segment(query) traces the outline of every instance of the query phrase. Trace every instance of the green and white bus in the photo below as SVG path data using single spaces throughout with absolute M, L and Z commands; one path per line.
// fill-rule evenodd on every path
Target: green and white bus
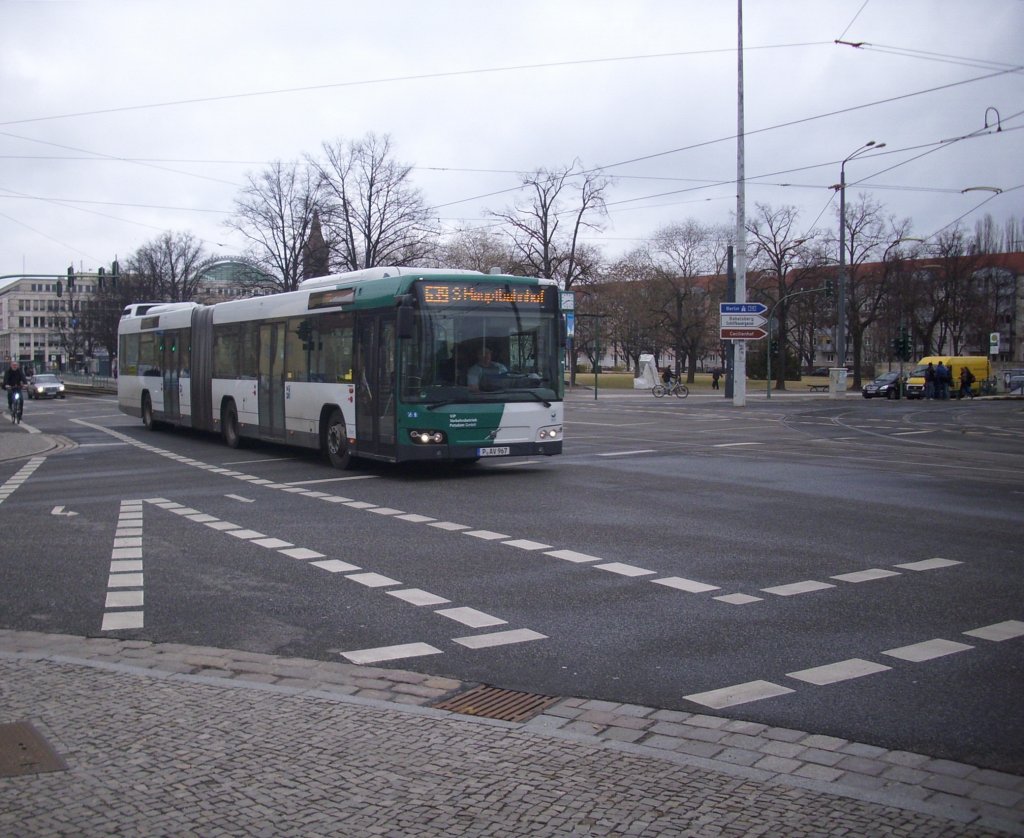
M 126 307 L 119 324 L 118 401 L 122 412 L 141 418 L 148 429 L 170 424 L 220 433 L 228 446 L 235 447 L 248 438 L 320 449 L 335 467 L 347 468 L 355 457 L 399 463 L 412 460 L 473 461 L 480 458 L 561 454 L 562 445 L 565 333 L 555 281 L 469 271 L 388 267 L 305 280 L 296 291 L 205 305 L 194 303 L 139 303 Z M 488 370 L 472 369 L 485 348 L 495 360 Z

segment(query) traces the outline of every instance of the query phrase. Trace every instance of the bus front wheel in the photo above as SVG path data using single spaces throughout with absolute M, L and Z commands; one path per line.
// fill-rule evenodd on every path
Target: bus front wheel
M 141 410 L 143 425 L 149 430 L 156 430 L 158 426 L 155 420 L 150 396 L 147 392 L 143 397 Z
M 327 459 L 333 467 L 340 469 L 348 469 L 352 463 L 352 457 L 348 447 L 346 429 L 341 410 L 335 409 L 331 413 L 327 422 L 324 438 L 324 446 Z
M 233 449 L 237 449 L 241 443 L 241 438 L 236 407 L 233 402 L 230 402 L 222 408 L 222 434 L 224 442 L 227 446 Z

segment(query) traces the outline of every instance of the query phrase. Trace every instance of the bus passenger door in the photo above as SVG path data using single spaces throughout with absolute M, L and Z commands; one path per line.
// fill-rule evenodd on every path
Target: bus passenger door
M 259 331 L 258 403 L 260 435 L 264 437 L 283 438 L 285 434 L 285 391 L 284 358 L 286 323 L 261 323 Z
M 362 454 L 393 458 L 395 451 L 396 413 L 396 384 L 395 316 L 392 312 L 380 315 L 369 315 L 358 317 L 356 325 L 355 380 L 356 390 L 356 451 Z
M 159 335 L 163 393 L 163 407 L 162 416 L 169 421 L 180 421 L 179 390 L 179 375 L 177 345 L 179 337 L 178 333 L 169 331 Z

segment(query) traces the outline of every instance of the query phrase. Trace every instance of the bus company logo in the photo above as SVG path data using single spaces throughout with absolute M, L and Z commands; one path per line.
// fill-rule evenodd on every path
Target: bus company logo
M 478 424 L 478 417 L 472 416 L 466 417 L 456 416 L 450 416 L 449 428 L 475 428 Z

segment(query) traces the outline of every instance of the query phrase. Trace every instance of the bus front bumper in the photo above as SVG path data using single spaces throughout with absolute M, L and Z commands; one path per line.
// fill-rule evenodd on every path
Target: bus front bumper
M 500 444 L 485 447 L 475 446 L 433 445 L 402 445 L 398 459 L 412 461 L 449 461 L 472 460 L 491 458 L 520 457 L 541 455 L 546 457 L 562 453 L 562 439 L 548 442 L 535 442 Z

